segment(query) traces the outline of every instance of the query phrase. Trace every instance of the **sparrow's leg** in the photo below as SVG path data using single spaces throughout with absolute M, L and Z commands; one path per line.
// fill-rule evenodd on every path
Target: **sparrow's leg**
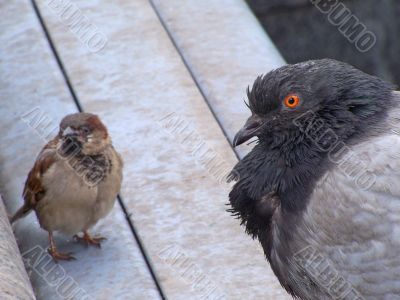
M 83 232 L 83 236 L 81 237 L 77 235 L 74 236 L 74 239 L 78 242 L 82 242 L 86 244 L 87 245 L 91 245 L 101 248 L 101 242 L 107 239 L 103 237 L 91 237 L 87 231 L 88 230 L 84 230 Z
M 48 253 L 52 256 L 55 261 L 58 262 L 58 260 L 72 260 L 76 259 L 72 256 L 72 253 L 64 253 L 58 252 L 55 243 L 52 233 L 53 232 L 49 232 L 49 236 L 50 246 L 48 249 Z

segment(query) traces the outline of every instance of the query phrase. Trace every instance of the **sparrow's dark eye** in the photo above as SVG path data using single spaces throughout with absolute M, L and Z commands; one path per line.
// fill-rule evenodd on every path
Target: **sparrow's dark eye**
M 84 126 L 82 128 L 81 126 L 81 131 L 83 134 L 88 135 L 90 133 L 90 129 L 88 127 Z
M 300 102 L 300 97 L 294 94 L 289 94 L 289 95 L 285 97 L 284 101 L 284 105 L 289 108 L 294 108 L 298 106 Z

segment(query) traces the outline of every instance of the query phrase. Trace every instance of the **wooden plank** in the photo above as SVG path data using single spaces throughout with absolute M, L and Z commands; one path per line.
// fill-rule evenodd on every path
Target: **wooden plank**
M 5 209 L 1 195 L 0 196 L 0 258 L 1 262 L 0 267 L 0 299 L 36 299 L 21 257 L 15 239 L 12 229 L 8 220 L 8 216 Z
M 237 221 L 225 211 L 229 187 L 223 178 L 237 161 L 231 148 L 149 3 L 145 0 L 87 1 L 75 2 L 80 10 L 108 39 L 104 49 L 94 53 L 69 30 L 67 21 L 60 19 L 58 11 L 47 5 L 45 1 L 39 1 L 41 10 L 84 109 L 101 115 L 114 134 L 114 142 L 122 152 L 125 162 L 125 179 L 122 195 L 143 240 L 168 299 L 193 299 L 197 298 L 222 299 L 276 299 L 282 292 L 268 267 L 259 244 L 243 233 Z
M 0 96 L 1 100 L 0 125 L 2 132 L 0 147 L 0 190 L 4 197 L 10 212 L 15 211 L 22 203 L 22 190 L 26 176 L 37 154 L 46 141 L 56 133 L 58 124 L 63 116 L 76 111 L 76 106 L 69 93 L 30 2 L 25 0 L 3 2 L 0 11 L 0 51 L 1 55 L 0 74 Z M 56 237 L 59 247 L 65 251 L 73 251 L 78 260 L 71 262 L 63 262 L 56 265 L 51 260 L 46 264 L 48 256 L 40 264 L 33 266 L 38 261 L 34 255 L 44 255 L 48 243 L 46 232 L 40 229 L 34 214 L 18 222 L 14 227 L 21 251 L 27 259 L 26 264 L 29 269 L 30 277 L 38 299 L 66 299 L 68 295 L 75 295 L 74 299 L 155 299 L 159 298 L 157 290 L 146 266 L 121 209 L 118 203 L 112 213 L 95 227 L 94 232 L 99 232 L 108 238 L 101 250 L 83 247 L 75 244 L 61 236 Z M 115 134 L 111 128 L 111 135 Z
M 284 64 L 285 62 L 248 7 L 244 0 L 225 0 L 189 1 L 171 0 L 167 1 L 159 0 L 151 0 L 170 34 L 190 68 L 196 80 L 200 86 L 229 139 L 232 143 L 235 134 L 249 116 L 250 112 L 242 101 L 246 99 L 246 87 L 252 84 L 256 77 Z M 241 157 L 253 146 L 242 145 L 236 149 Z

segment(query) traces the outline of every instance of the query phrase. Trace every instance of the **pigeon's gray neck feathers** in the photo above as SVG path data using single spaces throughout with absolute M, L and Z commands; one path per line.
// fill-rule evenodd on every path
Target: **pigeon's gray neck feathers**
M 266 192 L 277 192 L 280 199 L 282 209 L 292 212 L 302 210 L 306 207 L 308 198 L 313 189 L 315 183 L 329 168 L 334 167 L 329 157 L 339 152 L 342 147 L 353 145 L 363 141 L 370 136 L 378 133 L 387 130 L 385 122 L 388 114 L 398 103 L 398 94 L 393 93 L 393 87 L 380 79 L 360 72 L 353 75 L 361 78 L 353 78 L 350 82 L 344 83 L 336 90 L 337 96 L 326 97 L 326 102 L 317 110 L 308 115 L 304 124 L 298 124 L 297 128 L 274 133 L 260 141 L 260 147 L 254 148 L 254 156 L 259 157 L 266 156 L 267 163 L 259 175 L 264 178 L 263 191 L 252 185 L 252 189 L 258 190 L 253 195 L 256 199 Z M 275 183 L 270 187 L 277 190 L 268 191 L 264 189 L 271 183 Z M 345 75 L 342 80 L 350 81 Z M 277 157 L 272 161 L 268 160 L 271 157 Z
M 258 208 L 259 201 L 268 194 L 275 193 L 279 198 L 281 211 L 300 216 L 307 206 L 308 200 L 316 183 L 333 165 L 328 158 L 329 151 L 324 150 L 308 135 L 299 130 L 270 136 L 270 140 L 263 140 L 241 161 L 236 165 L 233 172 L 239 179 L 233 188 L 229 196 L 232 209 L 230 210 L 242 220 L 242 224 L 246 225 L 246 231 L 254 237 L 258 237 L 270 230 L 272 215 L 265 216 L 259 213 Z M 326 125 L 336 133 L 338 138 L 337 142 L 341 142 L 350 146 L 364 140 L 371 134 L 376 135 L 382 128 L 388 112 L 396 103 L 389 85 L 382 85 L 378 91 L 371 93 L 372 99 L 363 99 L 362 104 L 357 105 L 357 100 L 335 99 L 339 101 L 347 101 L 353 105 L 355 110 L 351 114 L 336 102 L 332 102 L 332 111 L 327 109 L 315 112 L 317 119 L 322 118 Z M 358 122 L 353 122 L 355 117 Z

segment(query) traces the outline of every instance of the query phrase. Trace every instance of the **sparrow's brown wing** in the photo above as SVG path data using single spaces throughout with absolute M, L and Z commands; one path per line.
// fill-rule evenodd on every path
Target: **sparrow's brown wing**
M 56 138 L 49 142 L 42 150 L 39 154 L 32 169 L 30 171 L 26 180 L 23 192 L 24 204 L 13 216 L 10 220 L 11 223 L 29 213 L 36 205 L 44 195 L 46 191 L 42 183 L 43 174 L 46 172 L 57 159 L 57 145 L 58 139 Z

